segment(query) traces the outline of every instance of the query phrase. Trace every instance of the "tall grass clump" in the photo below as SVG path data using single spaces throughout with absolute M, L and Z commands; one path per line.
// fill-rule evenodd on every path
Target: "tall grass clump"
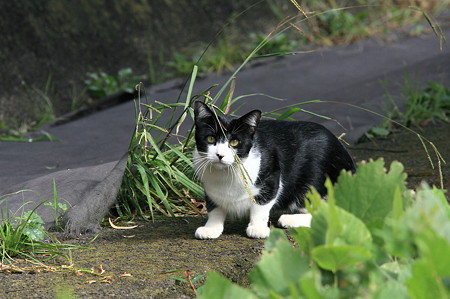
M 407 76 L 405 83 L 402 87 L 403 91 L 403 96 L 402 101 L 404 108 L 402 111 L 397 105 L 393 104 L 392 114 L 390 117 L 399 121 L 407 126 L 419 126 L 428 123 L 429 121 L 433 122 L 439 120 L 449 121 L 450 109 L 450 92 L 449 88 L 436 82 L 429 82 L 427 87 L 421 90 L 419 89 L 418 85 L 410 81 Z M 387 98 L 391 99 L 392 98 L 389 93 Z M 390 103 L 394 103 L 392 99 Z
M 23 212 L 18 216 L 11 216 L 9 212 L 2 216 L 0 224 L 0 262 L 3 264 L 12 263 L 18 259 L 25 259 L 37 263 L 54 259 L 58 257 L 68 258 L 68 254 L 70 254 L 70 250 L 76 249 L 82 247 L 68 244 L 63 244 L 60 242 L 44 228 L 44 222 L 40 216 L 35 213 L 36 209 Z
M 156 101 L 151 104 L 143 102 L 141 96 L 141 84 L 137 85 L 138 93 L 138 99 L 136 103 L 136 125 L 129 151 L 128 161 L 122 186 L 119 196 L 119 200 L 116 206 L 119 214 L 149 214 L 154 218 L 156 212 L 168 216 L 185 215 L 193 213 L 199 213 L 195 199 L 202 196 L 202 189 L 194 179 L 191 163 L 193 144 L 192 130 L 188 131 L 188 136 L 183 136 L 179 134 L 184 121 L 192 112 L 192 108 L 190 107 L 192 91 L 198 68 L 194 68 L 192 75 L 187 98 L 184 102 L 172 103 L 168 104 Z M 168 117 L 169 121 L 163 126 L 159 125 L 160 117 Z M 176 113 L 181 109 L 181 115 Z
M 406 75 L 404 80 L 404 84 L 400 86 L 402 90 L 401 100 L 402 108 L 398 105 L 389 91 L 386 94 L 387 102 L 384 111 L 386 116 L 383 122 L 378 126 L 372 128 L 367 131 L 360 141 L 377 137 L 386 136 L 399 127 L 419 127 L 430 122 L 435 122 L 439 120 L 448 122 L 450 114 L 450 91 L 448 87 L 436 82 L 428 82 L 427 87 L 421 90 L 419 86 L 418 82 L 412 82 L 410 76 Z

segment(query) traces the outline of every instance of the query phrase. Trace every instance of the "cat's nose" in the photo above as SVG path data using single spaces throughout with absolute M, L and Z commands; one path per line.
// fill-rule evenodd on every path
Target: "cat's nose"
M 221 160 L 222 160 L 223 157 L 224 159 L 224 155 L 220 154 L 216 154 L 220 161 Z

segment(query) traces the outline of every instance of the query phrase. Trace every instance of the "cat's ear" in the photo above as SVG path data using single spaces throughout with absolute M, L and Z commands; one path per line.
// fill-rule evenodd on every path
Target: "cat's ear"
M 250 112 L 239 118 L 239 122 L 242 122 L 246 124 L 251 127 L 253 132 L 255 131 L 257 126 L 258 126 L 261 116 L 261 111 L 259 110 L 254 110 Z
M 195 103 L 194 101 L 194 111 L 195 119 L 196 121 L 208 118 L 214 116 L 214 112 L 204 103 L 200 101 L 196 101 Z

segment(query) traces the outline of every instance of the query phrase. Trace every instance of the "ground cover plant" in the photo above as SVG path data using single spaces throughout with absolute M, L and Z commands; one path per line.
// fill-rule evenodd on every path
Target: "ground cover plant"
M 4 211 L 0 211 L 1 215 L 0 226 L 0 273 L 53 272 L 59 270 L 73 270 L 73 264 L 71 260 L 72 250 L 81 249 L 86 249 L 85 247 L 69 244 L 62 243 L 50 232 L 44 226 L 44 222 L 37 212 L 37 210 L 41 205 L 47 207 L 54 216 L 54 229 L 60 229 L 59 216 L 67 210 L 67 204 L 62 201 L 58 196 L 56 184 L 57 183 L 53 182 L 53 198 L 47 200 L 42 198 L 42 203 L 31 210 L 27 209 L 28 203 L 25 203 L 19 210 L 12 214 L 8 210 Z M 46 262 L 58 260 L 68 265 L 60 266 L 55 266 L 55 262 L 51 267 Z M 21 190 L 16 193 L 27 192 L 33 192 L 30 190 Z
M 27 97 L 34 99 L 33 103 L 32 112 L 29 118 L 34 119 L 29 122 L 17 123 L 12 126 L 7 125 L 5 122 L 0 121 L 0 141 L 28 142 L 41 141 L 58 141 L 56 137 L 52 136 L 40 128 L 47 123 L 54 120 L 56 118 L 52 101 L 49 95 L 52 88 L 52 76 L 49 75 L 43 88 L 39 88 L 32 85 L 28 85 L 23 82 L 21 86 Z M 33 136 L 32 136 L 28 133 L 33 133 Z
M 406 189 L 405 184 L 406 175 L 401 164 L 394 161 L 386 171 L 383 159 L 358 164 L 358 172 L 353 176 L 347 172 L 343 172 L 334 186 L 327 182 L 327 202 L 323 202 L 317 192 L 312 192 L 308 197 L 311 203 L 307 208 L 313 215 L 311 228 L 290 229 L 289 234 L 296 246 L 287 238 L 285 232 L 278 230 L 272 230 L 261 259 L 249 275 L 251 283 L 250 288 L 243 288 L 214 272 L 209 274 L 205 285 L 201 288 L 199 298 L 322 298 L 446 298 L 450 296 L 450 272 L 448 268 L 450 247 L 450 207 L 445 196 L 445 191 L 424 184 L 416 191 Z
M 86 73 L 87 78 L 85 81 L 86 88 L 89 95 L 95 98 L 101 98 L 114 93 L 121 92 L 133 93 L 136 82 L 144 80 L 146 76 L 140 76 L 133 74 L 133 70 L 130 68 L 125 68 L 118 71 L 116 76 L 110 75 L 104 72 L 94 73 Z
M 364 136 L 367 139 L 388 135 L 399 126 L 412 127 L 419 127 L 430 122 L 440 121 L 449 121 L 450 109 L 450 89 L 444 85 L 436 82 L 428 82 L 427 87 L 422 90 L 418 89 L 417 84 L 411 82 L 409 76 L 405 76 L 405 81 L 402 87 L 403 94 L 402 101 L 404 108 L 400 109 L 393 99 L 391 94 L 387 91 L 387 96 L 388 102 L 385 111 L 386 117 L 380 126 L 371 128 Z
M 24 211 L 20 216 L 3 215 L 0 225 L 0 272 L 27 272 L 27 267 L 19 267 L 14 264 L 24 262 L 32 265 L 42 270 L 49 269 L 45 262 L 59 258 L 69 261 L 71 254 L 71 250 L 82 248 L 82 247 L 74 245 L 62 243 L 44 228 L 44 223 L 40 216 L 33 210 Z

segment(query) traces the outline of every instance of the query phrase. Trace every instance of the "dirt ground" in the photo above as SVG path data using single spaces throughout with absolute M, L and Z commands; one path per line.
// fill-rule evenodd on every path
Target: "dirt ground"
M 105 272 L 99 276 L 73 270 L 38 273 L 34 272 L 17 274 L 0 273 L 0 298 L 41 298 L 45 297 L 80 298 L 128 297 L 133 298 L 190 298 L 195 296 L 194 292 L 187 283 L 179 283 L 173 276 L 186 278 L 185 270 L 189 270 L 192 278 L 212 270 L 218 271 L 240 285 L 248 285 L 247 275 L 259 258 L 264 241 L 250 239 L 245 236 L 245 222 L 233 221 L 227 223 L 224 234 L 217 240 L 196 240 L 193 235 L 196 228 L 206 220 L 201 218 L 178 218 L 174 219 L 159 219 L 152 222 L 137 221 L 138 228 L 127 230 L 121 230 L 105 227 L 100 235 L 93 242 L 88 238 L 70 241 L 85 246 L 91 247 L 91 250 L 74 250 L 72 257 L 74 268 L 87 269 L 102 267 Z M 385 138 L 366 142 L 350 147 L 351 152 L 357 161 L 384 157 L 387 166 L 394 159 L 403 163 L 408 174 L 408 184 L 410 188 L 416 187 L 423 180 L 439 186 L 440 178 L 434 151 L 428 145 L 428 151 L 434 162 L 435 169 L 431 168 L 427 155 L 417 134 L 402 130 Z M 450 123 L 438 122 L 415 130 L 434 143 L 445 160 L 450 163 Z M 450 185 L 450 164 L 443 164 L 442 169 L 444 187 L 448 189 Z M 196 283 L 197 288 L 204 279 Z
M 408 188 L 415 189 L 423 181 L 427 182 L 431 185 L 441 186 L 441 180 L 445 189 L 450 189 L 450 123 L 439 121 L 435 123 L 430 123 L 425 126 L 412 128 L 413 132 L 404 129 L 400 129 L 387 137 L 361 143 L 349 149 L 356 161 L 381 158 L 382 156 L 387 167 L 392 161 L 396 160 L 401 162 L 405 166 L 405 171 L 408 175 Z M 437 156 L 430 142 L 435 146 L 441 156 L 447 163 L 441 163 L 442 179 L 441 177 L 438 165 Z M 423 144 L 417 134 L 422 136 Z M 424 144 L 427 147 L 428 155 L 425 149 Z M 429 158 L 431 159 L 433 166 L 432 168 Z

